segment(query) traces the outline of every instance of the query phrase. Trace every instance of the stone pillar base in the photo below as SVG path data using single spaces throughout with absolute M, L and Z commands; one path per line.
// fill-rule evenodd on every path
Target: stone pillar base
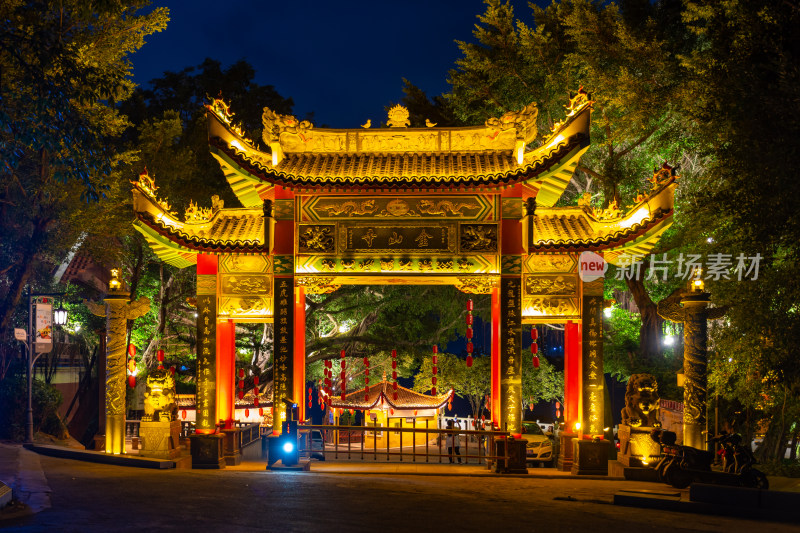
M 573 442 L 573 461 L 571 472 L 574 475 L 608 475 L 608 461 L 610 442 L 606 440 L 597 440 L 575 439 Z
M 166 459 L 174 459 L 180 455 L 179 441 L 181 428 L 181 421 L 140 421 L 139 439 L 141 447 L 139 455 L 146 457 L 150 457 Z
M 223 439 L 223 456 L 226 464 L 233 466 L 238 465 L 242 462 L 241 435 L 241 431 L 239 428 L 223 429 L 222 431 Z
M 618 432 L 618 437 L 620 441 L 620 450 L 617 456 L 617 460 L 625 466 L 632 467 L 642 467 L 655 466 L 661 456 L 660 446 L 651 439 L 650 434 L 654 427 L 645 426 L 637 427 L 633 427 L 624 424 L 620 424 Z
M 558 456 L 557 467 L 558 470 L 566 472 L 571 470 L 573 463 L 573 442 L 576 438 L 576 434 L 564 433 L 562 432 L 559 436 L 559 448 L 560 452 Z
M 192 466 L 193 469 L 224 469 L 225 465 L 225 461 L 223 455 L 223 435 L 219 434 L 195 434 L 190 437 L 191 446 Z

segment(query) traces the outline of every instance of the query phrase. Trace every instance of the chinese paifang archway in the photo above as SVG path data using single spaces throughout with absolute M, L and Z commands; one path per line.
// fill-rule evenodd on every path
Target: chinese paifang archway
M 408 111 L 398 105 L 389 111 L 388 128 L 318 129 L 309 122 L 263 110 L 264 141 L 269 151 L 261 151 L 233 122 L 227 106 L 220 99 L 207 106 L 209 146 L 243 207 L 230 208 L 213 198 L 211 209 L 190 205 L 182 221 L 157 194 L 152 178 L 143 174 L 133 189 L 136 226 L 162 260 L 181 268 L 197 265 L 197 433 L 213 437 L 218 419 L 230 426 L 234 415 L 234 323 L 239 322 L 275 322 L 273 402 L 275 423 L 285 417 L 283 398 L 295 399 L 304 420 L 305 346 L 305 294 L 330 292 L 345 284 L 447 284 L 469 293 L 492 294 L 492 358 L 491 415 L 500 427 L 519 433 L 521 414 L 522 324 L 565 323 L 565 421 L 568 429 L 580 426 L 579 437 L 603 434 L 602 279 L 584 284 L 578 274 L 578 255 L 592 250 L 614 264 L 628 255 L 646 255 L 671 223 L 676 179 L 668 170 L 656 173 L 650 193 L 641 195 L 626 213 L 615 208 L 594 210 L 584 201 L 577 206 L 555 207 L 589 143 L 591 100 L 582 90 L 569 102 L 565 117 L 535 149 L 529 148 L 536 136 L 536 105 L 486 121 L 483 126 L 455 128 L 408 128 Z

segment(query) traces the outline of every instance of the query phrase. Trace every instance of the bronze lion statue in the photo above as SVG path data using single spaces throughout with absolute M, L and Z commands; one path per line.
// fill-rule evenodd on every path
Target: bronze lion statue
M 173 374 L 168 370 L 153 370 L 147 377 L 144 401 L 145 412 L 142 418 L 143 421 L 171 421 L 176 419 L 177 411 L 177 405 L 175 397 L 175 380 Z
M 634 374 L 629 379 L 625 396 L 625 406 L 622 410 L 622 423 L 632 427 L 644 426 L 649 427 L 661 427 L 658 417 L 659 403 L 660 399 L 658 394 L 656 377 L 649 374 Z

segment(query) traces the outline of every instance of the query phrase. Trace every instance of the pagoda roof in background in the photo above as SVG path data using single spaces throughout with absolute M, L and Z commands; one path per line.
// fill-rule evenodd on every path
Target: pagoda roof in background
M 452 389 L 441 395 L 431 396 L 419 393 L 398 385 L 396 391 L 393 388 L 392 384 L 384 380 L 378 383 L 348 394 L 343 401 L 340 396 L 334 396 L 329 399 L 330 407 L 347 409 L 368 410 L 382 407 L 381 400 L 393 408 L 398 410 L 431 409 L 437 409 L 443 407 L 450 399 L 453 393 Z M 398 393 L 398 399 L 394 400 L 394 392 Z M 364 399 L 368 393 L 369 400 Z

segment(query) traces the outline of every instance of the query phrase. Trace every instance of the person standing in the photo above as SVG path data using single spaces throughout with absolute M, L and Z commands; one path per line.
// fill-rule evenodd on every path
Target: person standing
M 460 450 L 460 436 L 456 433 L 448 433 L 446 437 L 446 443 L 448 451 L 449 460 L 450 464 L 454 462 L 454 451 L 458 459 L 458 463 L 461 463 Z M 448 421 L 447 428 L 449 430 L 455 429 L 452 421 Z

